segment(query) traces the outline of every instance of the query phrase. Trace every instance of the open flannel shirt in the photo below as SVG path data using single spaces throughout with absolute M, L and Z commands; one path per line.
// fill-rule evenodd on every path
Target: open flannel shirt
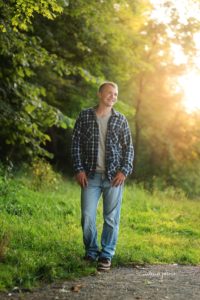
M 106 174 L 109 180 L 111 180 L 119 170 L 126 176 L 132 173 L 134 152 L 130 130 L 126 118 L 120 113 L 112 109 L 112 114 L 108 122 L 105 150 L 105 158 Z M 94 108 L 90 108 L 82 111 L 79 115 L 74 127 L 72 138 L 72 155 L 73 165 L 75 173 L 81 171 L 85 171 L 87 175 L 94 175 L 96 168 L 98 152 L 99 134 L 99 129 Z

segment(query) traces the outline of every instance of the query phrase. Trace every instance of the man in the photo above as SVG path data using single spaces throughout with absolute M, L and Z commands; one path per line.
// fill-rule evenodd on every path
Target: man
M 83 239 L 85 247 L 85 259 L 89 261 L 95 261 L 98 259 L 97 269 L 100 271 L 109 270 L 111 266 L 111 260 L 115 252 L 116 245 L 118 234 L 123 187 L 125 179 L 132 172 L 133 154 L 133 148 L 131 135 L 126 118 L 121 114 L 113 109 L 113 105 L 116 103 L 118 95 L 118 86 L 112 82 L 105 82 L 99 87 L 98 94 L 99 102 L 96 107 L 83 110 L 80 114 L 75 124 L 72 140 L 72 155 L 74 170 L 76 174 L 76 179 L 81 187 L 81 221 L 83 233 Z M 96 217 L 97 207 L 101 194 L 103 198 L 103 216 L 104 220 L 103 229 L 101 237 L 101 251 L 99 251 L 97 240 Z

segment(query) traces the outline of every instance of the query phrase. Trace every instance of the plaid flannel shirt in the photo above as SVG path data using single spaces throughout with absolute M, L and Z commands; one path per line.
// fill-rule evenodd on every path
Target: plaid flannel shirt
M 108 122 L 105 150 L 106 151 L 105 155 L 106 159 L 105 163 L 106 167 L 106 174 L 109 180 L 112 180 L 117 171 L 121 171 L 126 176 L 132 173 L 134 152 L 130 130 L 126 118 L 120 113 L 112 109 L 112 114 Z M 73 165 L 75 173 L 81 171 L 85 171 L 87 175 L 95 173 L 98 153 L 99 133 L 99 129 L 94 108 L 89 108 L 81 112 L 75 124 L 72 137 L 72 155 Z

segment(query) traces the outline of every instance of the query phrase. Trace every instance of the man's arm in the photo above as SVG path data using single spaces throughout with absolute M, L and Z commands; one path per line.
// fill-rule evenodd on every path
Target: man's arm
M 132 140 L 131 132 L 129 128 L 128 122 L 125 118 L 125 120 L 123 124 L 121 137 L 122 155 L 122 161 L 121 165 L 120 170 L 125 176 L 127 176 L 132 173 L 133 168 L 134 150 Z
M 115 186 L 116 187 L 123 184 L 126 178 L 126 177 L 122 172 L 118 171 L 116 175 L 114 177 L 112 181 L 112 186 Z
M 82 171 L 78 172 L 75 176 L 76 180 L 80 186 L 84 188 L 85 187 L 88 185 L 88 181 L 85 171 Z
M 82 160 L 82 150 L 81 131 L 82 122 L 81 118 L 81 114 L 80 114 L 75 124 L 72 136 L 71 157 L 72 155 L 73 168 L 76 174 L 75 177 L 78 183 L 83 187 L 85 187 L 87 184 L 87 177 L 83 167 Z
M 133 167 L 134 149 L 133 147 L 131 133 L 128 124 L 127 120 L 125 118 L 125 120 L 122 127 L 120 142 L 122 147 L 122 156 L 123 158 L 122 163 L 120 169 L 116 174 L 112 181 L 112 186 L 118 186 L 124 183 L 124 182 L 126 178 L 132 171 Z

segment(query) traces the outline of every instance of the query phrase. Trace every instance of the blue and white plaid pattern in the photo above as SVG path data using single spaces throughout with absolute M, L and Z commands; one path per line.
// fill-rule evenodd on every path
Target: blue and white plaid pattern
M 122 114 L 112 109 L 112 114 L 108 122 L 108 125 L 106 139 L 106 173 L 109 180 L 111 180 L 115 175 L 117 171 L 123 172 L 125 176 L 129 175 L 132 171 L 134 153 L 131 135 L 127 120 Z M 90 108 L 82 111 L 79 115 L 74 127 L 72 139 L 72 157 L 74 170 L 75 172 L 84 171 L 88 174 L 94 174 L 96 168 L 98 152 L 99 132 L 98 124 L 96 120 L 95 108 Z

